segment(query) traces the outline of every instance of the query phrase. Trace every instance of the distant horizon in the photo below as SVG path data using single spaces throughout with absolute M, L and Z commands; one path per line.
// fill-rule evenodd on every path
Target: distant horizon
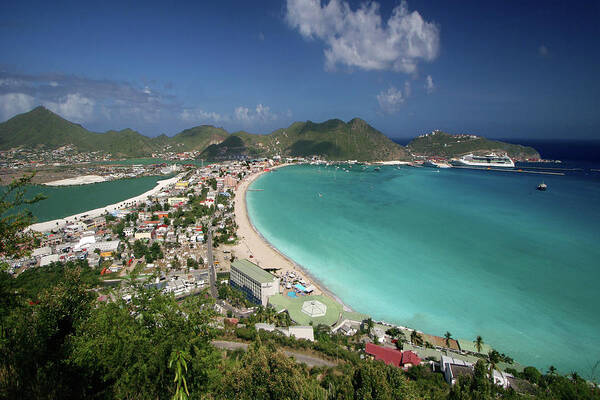
M 163 135 L 168 137 L 172 137 L 186 130 L 202 126 L 211 126 L 218 129 L 223 129 L 229 134 L 233 134 L 239 132 L 243 132 L 255 135 L 268 135 L 279 129 L 284 129 L 297 122 L 305 122 L 322 123 L 331 120 L 337 119 L 347 123 L 353 119 L 357 118 L 361 119 L 393 141 L 399 144 L 400 141 L 407 143 L 418 136 L 438 130 L 452 135 L 469 134 L 483 137 L 487 139 L 503 141 L 518 144 L 519 140 L 523 141 L 538 142 L 557 142 L 600 143 L 600 138 L 581 138 L 547 137 L 541 138 L 533 136 L 531 137 L 500 137 L 488 136 L 484 134 L 471 132 L 452 132 L 445 129 L 435 128 L 428 132 L 422 132 L 404 136 L 392 136 L 379 129 L 369 121 L 359 117 L 354 117 L 347 120 L 334 117 L 318 121 L 309 119 L 302 121 L 299 120 L 293 121 L 287 125 L 276 128 L 269 132 L 252 132 L 241 130 L 231 131 L 224 127 L 213 124 L 203 124 L 190 126 L 173 133 L 162 133 L 155 135 L 149 135 L 143 132 L 130 127 L 118 128 L 109 128 L 103 131 L 96 131 L 89 128 L 83 123 L 74 122 L 54 111 L 49 109 L 43 105 L 39 104 L 28 110 L 0 122 L 0 124 L 8 121 L 18 115 L 25 114 L 41 107 L 74 124 L 80 125 L 85 129 L 93 133 L 102 134 L 112 131 L 132 130 L 146 137 L 153 138 Z

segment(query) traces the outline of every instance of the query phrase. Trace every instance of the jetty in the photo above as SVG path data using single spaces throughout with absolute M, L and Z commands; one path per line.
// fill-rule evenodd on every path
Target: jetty
M 561 172 L 538 171 L 534 171 L 519 169 L 511 169 L 489 168 L 474 167 L 464 166 L 453 166 L 453 168 L 466 169 L 476 170 L 489 171 L 503 172 L 522 173 L 538 174 L 545 175 L 556 175 L 563 176 L 566 174 Z

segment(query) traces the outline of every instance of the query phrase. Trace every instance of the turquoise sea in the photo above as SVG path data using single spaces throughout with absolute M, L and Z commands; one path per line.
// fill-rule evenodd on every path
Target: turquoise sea
M 553 176 L 475 170 L 383 167 L 380 172 L 353 167 L 348 173 L 334 167 L 292 166 L 261 176 L 250 187 L 265 190 L 248 192 L 247 199 L 250 218 L 256 227 L 274 246 L 306 269 L 355 310 L 380 319 L 440 335 L 449 330 L 454 337 L 472 340 L 479 334 L 489 344 L 523 364 L 545 369 L 552 364 L 565 374 L 575 370 L 587 377 L 600 355 L 600 174 L 592 172 Z M 535 191 L 542 179 L 549 187 L 547 192 Z
M 41 185 L 32 185 L 27 187 L 26 197 L 30 198 L 39 193 L 48 196 L 46 200 L 27 206 L 37 218 L 36 222 L 43 222 L 64 217 L 119 202 L 141 194 L 155 187 L 157 181 L 169 178 L 171 176 L 145 176 L 137 178 L 125 179 L 91 184 L 56 187 Z

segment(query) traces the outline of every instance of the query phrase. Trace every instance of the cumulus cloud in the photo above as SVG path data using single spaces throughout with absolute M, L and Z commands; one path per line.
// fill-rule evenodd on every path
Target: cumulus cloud
M 427 94 L 430 94 L 434 92 L 436 88 L 436 87 L 431 76 L 432 75 L 427 75 L 426 80 L 425 87 Z
M 193 123 L 206 122 L 221 122 L 227 120 L 227 118 L 218 113 L 214 112 L 207 112 L 200 108 L 195 108 L 191 109 L 184 109 L 180 114 L 180 118 L 184 121 Z
M 115 121 L 129 121 L 128 124 L 155 122 L 166 116 L 179 106 L 173 96 L 164 95 L 147 86 L 140 87 L 130 83 L 106 80 L 96 80 L 72 75 L 54 74 L 29 75 L 12 73 L 0 71 L 0 93 L 2 104 L 0 104 L 3 119 L 10 118 L 18 113 L 27 111 L 37 104 L 41 104 L 67 119 L 81 123 L 87 123 L 101 119 Z
M 90 120 L 94 116 L 95 106 L 95 101 L 89 98 L 85 97 L 78 93 L 72 93 L 74 94 L 69 94 L 60 99 L 56 102 L 45 102 L 44 104 L 47 108 L 69 120 L 75 122 L 85 122 Z
M 179 115 L 181 120 L 190 123 L 213 123 L 224 122 L 239 123 L 246 126 L 255 125 L 259 126 L 266 123 L 278 120 L 283 117 L 291 117 L 291 113 L 290 109 L 283 113 L 272 112 L 270 107 L 259 103 L 256 107 L 252 108 L 244 106 L 238 106 L 230 113 L 219 113 L 211 111 L 207 111 L 201 108 L 188 108 L 183 110 Z
M 34 107 L 35 103 L 35 99 L 31 96 L 21 93 L 7 93 L 0 95 L 0 117 L 4 120 L 13 117 L 13 116 L 30 110 Z
M 279 115 L 275 113 L 271 112 L 270 107 L 266 106 L 262 104 L 258 104 L 254 110 L 252 110 L 246 107 L 240 106 L 235 109 L 234 114 L 235 119 L 246 124 L 250 123 L 261 122 L 273 121 L 278 119 Z
M 378 94 L 377 97 L 378 102 L 383 112 L 390 114 L 396 113 L 399 109 L 401 105 L 405 102 L 405 98 L 402 92 L 393 86 L 390 86 L 387 91 L 383 91 Z
M 302 36 L 308 39 L 319 39 L 325 43 L 325 65 L 327 69 L 334 69 L 337 64 L 369 70 L 390 70 L 398 72 L 413 73 L 417 71 L 417 64 L 421 61 L 432 61 L 437 57 L 439 50 L 439 29 L 434 23 L 425 21 L 417 10 L 410 12 L 405 1 L 393 9 L 392 14 L 388 20 L 384 22 L 380 14 L 379 4 L 375 2 L 364 3 L 356 10 L 352 10 L 349 4 L 342 0 L 330 0 L 326 5 L 321 5 L 321 0 L 287 0 L 286 19 L 291 27 L 298 30 Z

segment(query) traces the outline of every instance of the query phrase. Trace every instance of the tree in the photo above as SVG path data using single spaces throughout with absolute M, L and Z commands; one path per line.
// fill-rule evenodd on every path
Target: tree
M 189 257 L 187 260 L 186 264 L 188 269 L 195 269 L 198 267 L 198 263 L 193 258 Z
M 172 399 L 175 400 L 188 400 L 189 393 L 185 376 L 188 370 L 187 361 L 189 361 L 190 357 L 188 353 L 183 351 L 177 350 L 172 353 L 169 363 L 169 368 L 175 370 L 175 375 L 174 382 L 176 382 L 176 388 L 175 393 Z
M 374 322 L 373 322 L 372 318 L 368 318 L 366 322 L 367 334 L 371 335 L 371 332 L 374 326 Z
M 27 253 L 33 241 L 33 235 L 30 233 L 24 233 L 23 230 L 34 222 L 34 218 L 30 210 L 22 209 L 22 206 L 36 203 L 46 198 L 45 196 L 38 194 L 29 199 L 25 198 L 28 183 L 30 184 L 34 174 L 31 174 L 12 181 L 3 191 L 0 197 L 0 254 L 9 257 L 20 257 Z
M 478 353 L 480 353 L 483 346 L 484 342 L 481 336 L 477 336 L 474 342 L 476 348 Z
M 448 331 L 447 331 L 444 336 L 445 338 L 445 342 L 447 347 L 450 348 L 450 341 L 452 338 L 452 334 Z
M 496 370 L 500 371 L 499 370 L 497 365 L 500 361 L 500 355 L 497 350 L 492 350 L 488 353 L 488 357 L 489 375 L 490 378 L 493 382 L 493 371 Z
M 415 345 L 423 345 L 423 339 L 421 335 L 415 330 L 414 329 L 411 333 L 410 340 L 411 338 L 411 343 Z

